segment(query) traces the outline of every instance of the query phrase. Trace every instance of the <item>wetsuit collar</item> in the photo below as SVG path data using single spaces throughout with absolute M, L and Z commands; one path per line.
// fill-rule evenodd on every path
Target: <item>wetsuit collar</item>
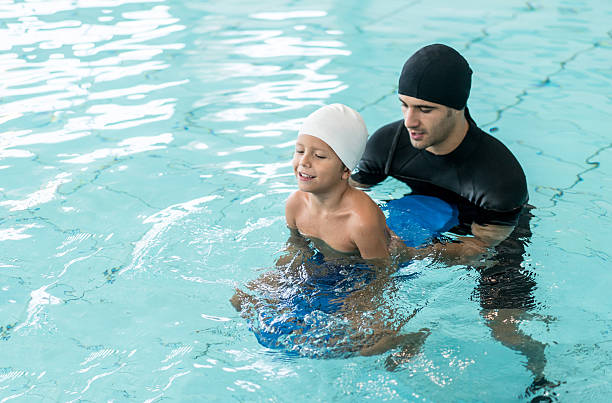
M 474 125 L 475 127 L 476 125 L 476 124 L 472 117 L 467 106 L 465 106 L 464 110 L 464 114 L 468 122 L 469 123 Z
M 454 150 L 447 154 L 441 155 L 436 155 L 426 150 L 420 150 L 427 158 L 438 159 L 461 160 L 465 158 L 469 158 L 471 154 L 477 146 L 478 133 L 476 124 L 469 113 L 467 106 L 465 109 L 465 114 L 468 124 L 468 130 L 462 142 Z
M 447 157 L 455 155 L 458 152 L 459 157 L 464 154 L 469 154 L 475 145 L 471 147 L 463 145 L 474 141 L 468 141 L 468 136 L 473 137 L 477 126 L 470 114 L 467 106 L 465 106 L 464 113 L 469 125 L 468 131 L 464 139 L 457 148 L 450 153 L 442 156 L 437 156 L 425 150 L 419 150 L 425 155 L 435 159 L 436 158 Z M 400 123 L 394 135 L 386 160 L 384 171 L 384 175 L 389 175 L 390 170 L 397 147 L 398 146 L 400 137 L 404 132 L 408 133 L 403 123 Z M 468 148 L 467 151 L 457 151 L 461 148 Z M 471 131 L 472 135 L 470 136 Z

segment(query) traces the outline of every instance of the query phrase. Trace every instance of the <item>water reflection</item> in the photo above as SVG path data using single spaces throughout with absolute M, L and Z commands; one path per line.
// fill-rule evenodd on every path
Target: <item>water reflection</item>
M 295 11 L 269 12 L 255 13 L 250 15 L 251 18 L 266 20 L 284 20 L 300 18 L 300 19 L 305 18 L 326 17 L 327 12 L 322 10 L 297 10 Z
M 43 188 L 28 195 L 25 199 L 19 200 L 7 200 L 0 202 L 0 206 L 9 206 L 11 211 L 17 211 L 29 209 L 54 199 L 57 191 L 60 185 L 67 183 L 72 180 L 68 178 L 72 175 L 68 173 L 63 173 L 57 175 L 54 179 L 47 183 Z
M 195 42 L 198 48 L 215 51 L 209 58 L 197 61 L 203 68 L 197 75 L 212 88 L 196 103 L 196 107 L 205 107 L 208 113 L 201 118 L 207 121 L 255 121 L 263 124 L 265 118 L 278 122 L 285 121 L 276 117 L 280 113 L 289 120 L 296 118 L 289 113 L 311 105 L 319 105 L 348 87 L 337 75 L 326 72 L 334 57 L 348 57 L 351 53 L 337 36 L 323 31 L 319 28 L 315 30 L 288 30 L 266 29 L 266 22 L 256 29 L 251 28 L 252 21 L 246 20 L 245 26 L 230 31 L 212 32 Z M 284 16 L 280 13 L 264 20 L 275 20 Z M 228 57 L 217 60 L 219 54 L 224 54 Z M 289 18 L 302 18 L 299 13 Z M 252 18 L 261 18 L 261 14 Z
M 176 4 L 159 1 L 58 1 L 50 2 L 7 2 L 1 9 L 0 72 L 3 76 L 0 148 L 2 182 L 0 208 L 7 216 L 0 229 L 0 246 L 4 246 L 3 273 L 10 297 L 0 302 L 7 319 L 0 323 L 0 336 L 17 342 L 4 366 L 32 374 L 48 368 L 49 387 L 33 380 L 10 380 L 3 396 L 25 395 L 32 386 L 42 394 L 51 389 L 62 400 L 110 398 L 109 384 L 132 384 L 128 393 L 142 400 L 179 390 L 199 364 L 187 365 L 196 353 L 190 347 L 197 321 L 207 321 L 198 355 L 212 364 L 210 339 L 225 347 L 236 339 L 229 335 L 225 298 L 218 297 L 248 271 L 253 262 L 267 259 L 284 227 L 280 214 L 283 197 L 293 186 L 288 152 L 306 108 L 326 102 L 347 88 L 333 62 L 352 53 L 336 31 L 310 24 L 327 17 L 325 11 L 259 13 L 252 10 L 235 16 L 210 3 Z M 41 344 L 50 345 L 49 352 L 63 351 L 61 364 L 42 355 L 27 363 L 18 356 Z M 241 379 L 233 384 L 246 390 L 257 389 L 257 383 Z M 257 367 L 279 375 L 279 368 L 263 361 Z M 170 337 L 179 340 L 175 346 L 159 340 Z M 290 26 L 277 27 L 279 21 L 292 21 Z M 186 312 L 197 305 L 197 315 Z M 209 327 L 221 317 L 220 327 Z
M 61 18 L 63 12 L 68 11 L 67 3 L 75 7 L 74 3 L 48 2 L 43 10 L 32 3 L 29 16 L 16 11 L 0 13 L 5 19 L 16 19 L 6 23 L 6 29 L 0 30 L 0 34 L 9 40 L 3 43 L 7 51 L 13 51 L 4 55 L 0 67 L 6 86 L 3 90 L 5 101 L 0 107 L 0 119 L 5 122 L 18 119 L 30 113 L 64 110 L 93 101 L 123 97 L 133 101 L 140 95 L 172 86 L 187 84 L 188 80 L 125 87 L 122 83 L 115 83 L 119 88 L 109 89 L 107 85 L 98 87 L 97 83 L 115 82 L 130 77 L 138 77 L 147 72 L 166 69 L 170 66 L 162 60 L 156 60 L 164 51 L 182 49 L 185 45 L 181 43 L 146 43 L 160 40 L 185 28 L 178 19 L 170 16 L 168 6 L 154 6 L 148 10 L 122 13 L 122 19 L 114 24 L 99 24 L 84 20 L 43 21 L 44 18 Z M 123 4 L 125 2 L 98 2 L 97 7 Z M 91 13 L 99 12 L 94 4 L 88 4 Z M 19 10 L 19 6 L 13 3 L 14 9 Z M 15 125 L 26 124 L 18 120 Z

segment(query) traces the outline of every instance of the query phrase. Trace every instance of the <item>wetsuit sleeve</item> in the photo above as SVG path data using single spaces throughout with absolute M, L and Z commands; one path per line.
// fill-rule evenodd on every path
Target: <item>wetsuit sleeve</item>
M 398 124 L 395 122 L 382 127 L 377 130 L 368 140 L 365 151 L 360 161 L 357 166 L 356 171 L 351 177 L 356 182 L 366 185 L 374 185 L 379 183 L 386 179 L 389 174 L 385 172 L 385 168 L 395 132 L 394 127 Z
M 481 157 L 481 166 L 475 165 L 471 167 L 473 177 L 477 179 L 473 182 L 481 186 L 481 191 L 474 196 L 474 200 L 478 200 L 479 207 L 475 222 L 479 224 L 509 225 L 514 227 L 517 223 L 523 207 L 528 201 L 528 191 L 525 175 L 520 164 L 508 148 L 499 141 L 488 134 L 483 140 L 483 148 L 477 152 Z
M 480 208 L 474 221 L 478 224 L 483 225 L 489 224 L 493 225 L 516 226 L 518 222 L 522 209 L 523 208 L 519 208 L 506 212 L 501 212 L 482 209 Z

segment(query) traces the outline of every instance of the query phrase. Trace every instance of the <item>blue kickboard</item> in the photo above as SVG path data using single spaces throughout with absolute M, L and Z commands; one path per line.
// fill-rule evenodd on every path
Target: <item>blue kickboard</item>
M 417 195 L 409 195 L 402 198 L 390 201 L 381 207 L 387 216 L 387 224 L 404 242 L 408 246 L 414 247 L 429 243 L 435 237 L 459 224 L 457 208 L 436 197 Z

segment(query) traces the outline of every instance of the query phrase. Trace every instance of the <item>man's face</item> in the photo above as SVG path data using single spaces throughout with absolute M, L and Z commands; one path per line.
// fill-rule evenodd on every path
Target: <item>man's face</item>
M 404 120 L 404 124 L 410 135 L 411 144 L 418 149 L 425 149 L 435 154 L 444 154 L 450 139 L 453 130 L 456 126 L 458 117 L 461 112 L 440 104 L 433 103 L 416 98 L 400 94 L 399 96 Z

